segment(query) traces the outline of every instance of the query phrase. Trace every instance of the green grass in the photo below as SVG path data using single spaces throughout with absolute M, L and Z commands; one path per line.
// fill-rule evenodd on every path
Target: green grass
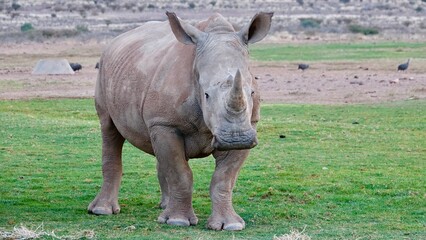
M 373 59 L 395 59 L 420 58 L 425 59 L 426 46 L 426 42 L 411 43 L 405 42 L 379 42 L 375 43 L 368 42 L 366 43 L 343 43 L 293 44 L 262 44 L 254 45 L 250 48 L 251 52 L 251 56 L 254 60 L 261 61 L 323 61 L 350 60 L 357 61 Z
M 329 106 L 313 105 L 262 105 L 262 120 L 258 125 L 259 145 L 253 151 L 242 170 L 234 192 L 234 202 L 236 210 L 247 222 L 246 230 L 239 232 L 218 232 L 207 230 L 205 226 L 210 212 L 210 201 L 208 197 L 208 185 L 215 165 L 211 158 L 190 161 L 194 174 L 194 208 L 200 220 L 199 225 L 187 228 L 171 227 L 154 222 L 161 211 L 157 207 L 160 197 L 154 158 L 126 144 L 124 151 L 124 176 L 120 194 L 121 214 L 112 216 L 93 216 L 86 213 L 87 206 L 98 191 L 101 183 L 100 140 L 99 125 L 93 105 L 93 100 L 76 100 L 0 101 L 0 184 L 0 231 L 11 231 L 13 227 L 23 225 L 32 229 L 42 224 L 45 231 L 54 231 L 57 236 L 77 235 L 85 230 L 93 230 L 98 239 L 116 238 L 131 239 L 269 239 L 289 232 L 293 229 L 305 229 L 305 233 L 315 239 L 426 239 L 426 101 L 412 101 L 374 105 Z

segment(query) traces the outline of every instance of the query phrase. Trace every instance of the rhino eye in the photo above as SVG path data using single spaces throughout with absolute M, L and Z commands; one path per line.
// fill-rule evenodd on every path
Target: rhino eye
M 252 90 L 251 92 L 251 96 L 253 96 L 255 92 Z
M 209 94 L 207 93 L 205 93 L 206 100 L 207 99 L 209 98 Z

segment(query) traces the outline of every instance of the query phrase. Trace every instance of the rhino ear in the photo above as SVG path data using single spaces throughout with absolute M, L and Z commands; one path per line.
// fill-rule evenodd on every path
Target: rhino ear
M 178 41 L 185 44 L 189 45 L 190 44 L 196 44 L 205 37 L 206 33 L 203 32 L 199 30 L 195 27 L 189 24 L 180 21 L 174 12 L 168 12 L 167 10 L 166 15 L 168 16 L 169 22 L 170 25 L 173 33 Z
M 245 26 L 240 30 L 238 34 L 242 37 L 243 41 L 248 44 L 249 43 L 251 44 L 259 41 L 263 39 L 268 33 L 270 29 L 272 20 L 273 12 L 265 13 L 267 12 L 259 12 L 254 16 L 249 24 Z

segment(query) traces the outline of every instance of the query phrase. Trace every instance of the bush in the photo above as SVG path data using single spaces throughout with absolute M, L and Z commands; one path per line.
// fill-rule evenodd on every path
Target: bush
M 319 28 L 322 21 L 322 20 L 315 19 L 309 18 L 302 18 L 301 20 L 300 18 L 300 23 L 303 28 Z
M 20 28 L 21 30 L 21 32 L 26 32 L 34 29 L 31 23 L 26 23 L 22 24 Z
M 84 25 L 78 25 L 75 27 L 78 32 L 84 33 L 89 32 L 88 26 Z
M 16 11 L 17 10 L 21 7 L 21 5 L 17 3 L 12 3 L 11 8 L 12 6 L 12 9 Z
M 51 29 L 42 29 L 41 32 L 42 37 L 47 38 L 59 38 L 63 37 L 67 38 L 77 36 L 79 33 L 79 31 L 71 29 L 63 29 L 59 30 Z
M 355 25 L 349 25 L 349 31 L 353 33 L 361 33 L 365 35 L 374 35 L 379 33 L 379 30 L 375 28 L 369 27 L 364 27 L 359 25 Z

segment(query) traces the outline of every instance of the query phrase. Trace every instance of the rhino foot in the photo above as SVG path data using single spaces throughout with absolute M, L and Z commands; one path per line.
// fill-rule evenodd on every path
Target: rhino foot
M 162 200 L 159 205 L 160 208 L 162 209 L 166 209 L 168 204 L 168 199 L 166 200 Z
M 174 214 L 168 213 L 170 212 L 166 210 L 159 216 L 157 221 L 160 223 L 176 226 L 186 226 L 195 225 L 198 223 L 198 219 L 192 210 L 190 213 L 184 215 L 182 214 Z
M 90 214 L 101 215 L 105 215 L 118 214 L 120 211 L 120 207 L 118 203 L 116 202 L 112 203 L 108 201 L 95 199 L 89 206 L 88 209 L 88 213 Z
M 236 231 L 243 230 L 245 227 L 245 223 L 243 219 L 239 216 L 237 214 L 228 216 L 221 216 L 213 214 L 208 220 L 207 227 L 214 230 L 225 230 Z

